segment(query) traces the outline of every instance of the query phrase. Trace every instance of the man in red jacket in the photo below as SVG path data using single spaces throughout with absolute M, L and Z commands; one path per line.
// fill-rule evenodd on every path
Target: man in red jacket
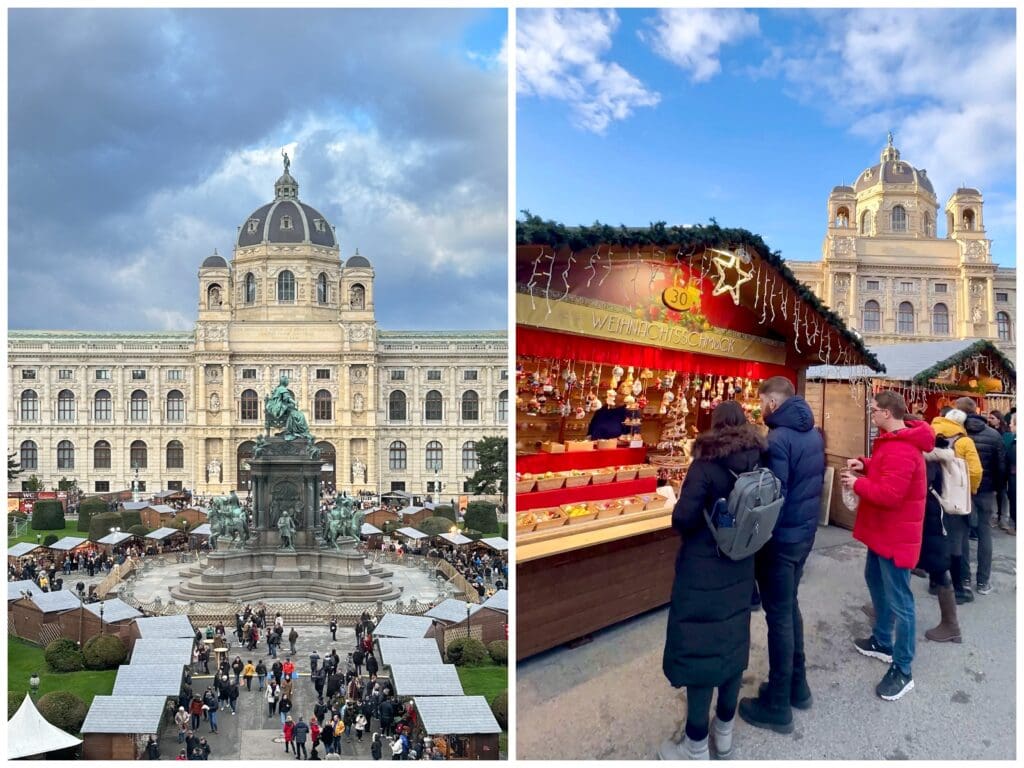
M 908 409 L 903 397 L 891 390 L 876 394 L 871 403 L 871 421 L 881 431 L 873 445 L 873 457 L 848 460 L 842 479 L 843 486 L 853 490 L 860 498 L 853 536 L 868 547 L 865 577 L 875 611 L 876 621 L 871 637 L 854 641 L 857 650 L 864 655 L 882 660 L 891 666 L 876 688 L 876 695 L 887 701 L 897 700 L 914 688 L 911 668 L 915 646 L 915 607 L 910 585 L 911 570 L 918 562 L 921 546 L 927 487 L 926 467 L 923 453 L 932 450 L 935 444 L 935 435 L 926 421 L 904 421 Z

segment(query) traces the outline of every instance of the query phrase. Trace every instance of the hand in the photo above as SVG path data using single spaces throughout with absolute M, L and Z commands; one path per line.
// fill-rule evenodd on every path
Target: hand
M 841 474 L 841 482 L 844 488 L 852 491 L 858 478 L 854 473 L 845 472 Z
M 848 459 L 846 463 L 847 469 L 856 472 L 862 472 L 864 468 L 863 462 L 859 459 Z

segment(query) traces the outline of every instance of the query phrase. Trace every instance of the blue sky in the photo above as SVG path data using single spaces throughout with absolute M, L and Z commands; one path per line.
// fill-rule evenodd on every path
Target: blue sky
M 996 262 L 1009 267 L 1015 263 L 1016 219 L 1015 68 L 1017 63 L 1014 10 L 622 10 L 545 10 L 519 10 L 517 49 L 517 208 L 569 224 L 603 223 L 637 225 L 663 220 L 671 224 L 699 224 L 714 216 L 721 225 L 748 228 L 789 259 L 818 259 L 827 221 L 826 202 L 832 186 L 853 182 L 861 171 L 877 162 L 890 129 L 904 160 L 929 172 L 942 210 L 950 194 L 964 182 L 984 194 L 986 227 Z
M 288 148 L 301 199 L 321 211 L 335 227 L 343 259 L 358 249 L 376 268 L 377 321 L 383 329 L 498 329 L 507 325 L 507 10 L 16 9 L 9 12 L 9 159 L 8 314 L 10 327 L 91 330 L 187 330 L 196 321 L 198 265 L 215 249 L 230 259 L 238 227 L 254 209 L 273 199 L 273 184 L 281 172 L 281 148 Z

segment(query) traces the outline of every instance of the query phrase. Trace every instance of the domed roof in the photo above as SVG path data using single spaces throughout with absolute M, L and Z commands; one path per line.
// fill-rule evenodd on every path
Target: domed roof
M 960 195 L 974 195 L 979 196 L 981 195 L 980 191 L 974 188 L 965 187 L 961 187 L 957 189 L 955 194 Z
M 853 187 L 846 185 L 841 185 L 833 188 L 831 194 L 834 195 L 852 195 L 854 191 Z
M 214 254 L 206 258 L 202 263 L 201 268 L 227 268 L 228 265 L 224 258 L 219 255 L 215 249 Z
M 914 184 L 934 195 L 934 189 L 924 169 L 916 169 L 908 163 L 900 160 L 900 154 L 893 144 L 892 134 L 890 132 L 887 146 L 883 149 L 880 162 L 864 171 L 858 178 L 854 188 L 857 193 L 880 184 Z
M 357 250 L 356 254 L 348 259 L 345 264 L 345 268 L 354 268 L 356 267 L 371 268 L 371 263 L 363 256 L 359 255 Z
M 275 200 L 259 208 L 250 215 L 239 229 L 237 247 L 244 247 L 266 243 L 296 244 L 307 243 L 329 247 L 337 247 L 333 227 L 319 211 L 298 200 L 298 183 L 289 172 L 290 162 L 284 152 L 285 171 L 275 183 Z

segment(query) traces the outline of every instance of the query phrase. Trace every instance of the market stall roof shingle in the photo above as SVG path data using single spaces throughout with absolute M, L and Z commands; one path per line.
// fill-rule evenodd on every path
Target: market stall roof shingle
M 384 533 L 381 529 L 369 523 L 363 522 L 361 529 L 361 535 L 376 535 Z
M 68 590 L 60 590 L 53 592 L 44 592 L 38 591 L 32 594 L 31 601 L 42 613 L 51 613 L 64 611 L 79 608 L 83 602 L 74 593 Z
M 435 619 L 447 622 L 459 622 L 465 620 L 467 616 L 467 607 L 469 608 L 470 616 L 482 607 L 480 604 L 469 603 L 459 600 L 450 597 L 426 612 L 425 616 Z
M 171 615 L 169 616 L 147 617 L 140 618 L 135 621 L 141 638 L 148 639 L 171 638 L 193 638 L 196 633 L 187 615 Z
M 211 527 L 209 523 L 205 523 L 190 531 L 190 535 L 211 535 L 212 531 Z
M 428 538 L 427 534 L 421 532 L 411 527 L 404 527 L 395 531 L 395 533 L 414 540 L 418 540 Z
M 8 760 L 14 760 L 77 746 L 82 741 L 48 722 L 37 710 L 27 692 L 21 706 L 8 722 Z
M 168 505 L 164 504 L 149 504 L 149 508 L 161 514 L 175 514 L 177 510 Z
M 132 650 L 131 659 L 131 664 L 147 664 L 172 663 L 184 666 L 192 663 L 192 639 L 186 638 L 159 638 L 144 638 L 136 640 Z
M 500 733 L 501 729 L 494 716 L 484 696 L 439 697 L 422 696 L 415 698 L 415 705 L 427 734 L 432 735 L 487 734 Z
M 97 540 L 97 544 L 112 545 L 116 545 L 128 540 L 136 537 L 137 535 L 121 531 L 123 532 L 112 533 Z
M 473 543 L 473 540 L 459 533 L 451 534 L 453 533 L 442 533 L 437 537 L 443 539 L 456 546 L 462 546 Z
M 41 591 L 34 581 L 30 580 L 18 580 L 20 581 L 8 582 L 8 601 L 20 599 L 22 591 L 32 592 L 34 594 Z
M 8 557 L 21 557 L 26 555 L 35 550 L 40 548 L 40 545 L 29 542 L 21 542 L 12 546 L 8 550 Z
M 118 668 L 112 692 L 112 696 L 153 696 L 176 697 L 180 694 L 184 668 L 176 664 L 146 663 L 142 664 L 132 664 L 122 665 Z
M 409 506 L 398 510 L 399 517 L 402 517 L 414 515 L 425 510 L 430 511 L 427 507 L 421 506 Z
M 52 550 L 69 551 L 89 541 L 88 538 L 83 537 L 65 536 L 47 547 Z
M 374 637 L 411 638 L 423 638 L 434 623 L 429 617 L 394 613 L 387 613 L 373 631 Z
M 132 606 L 118 598 L 113 598 L 105 601 L 93 603 L 85 603 L 84 609 L 98 617 L 100 616 L 100 606 L 103 605 L 103 620 L 106 624 L 134 618 L 142 617 L 144 615 Z
M 957 340 L 880 345 L 873 350 L 878 358 L 885 366 L 886 374 L 877 374 L 865 366 L 815 366 L 808 369 L 806 375 L 808 380 L 844 380 L 874 378 L 925 383 L 947 369 L 962 363 L 977 354 L 988 353 L 1004 366 L 1009 374 L 1016 375 L 1013 363 L 989 340 L 961 339 Z
M 480 539 L 478 543 L 483 544 L 497 551 L 507 551 L 509 548 L 509 543 L 504 537 L 489 537 Z
M 508 613 L 508 590 L 503 589 L 498 591 L 482 604 L 481 607 L 503 612 Z
M 163 716 L 166 698 L 162 696 L 111 696 L 95 696 L 81 729 L 81 733 L 91 733 L 152 734 L 157 733 Z
M 432 664 L 397 664 L 391 665 L 391 677 L 395 686 L 395 692 L 400 696 L 465 696 L 455 665 L 447 664 L 438 665 Z
M 178 529 L 166 527 L 161 527 L 147 534 L 145 538 L 149 539 L 162 540 L 176 533 L 181 533 Z
M 131 511 L 138 511 L 146 508 L 150 506 L 150 502 L 132 502 L 122 502 L 121 506 L 124 510 Z
M 389 666 L 394 663 L 405 664 L 434 664 L 438 665 L 443 664 L 436 640 L 429 638 L 391 638 L 385 637 L 377 640 L 379 646 L 382 663 Z

